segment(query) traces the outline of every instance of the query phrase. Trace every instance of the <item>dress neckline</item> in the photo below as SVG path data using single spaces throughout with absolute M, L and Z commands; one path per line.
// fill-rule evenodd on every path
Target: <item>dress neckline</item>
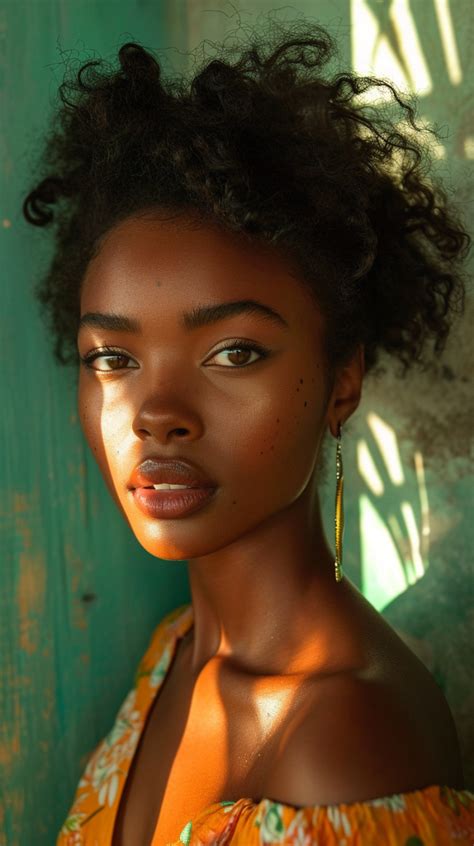
M 360 802 L 305 806 L 291 805 L 266 797 L 257 800 L 248 796 L 211 803 L 187 822 L 177 840 L 165 846 L 194 846 L 198 843 L 230 842 L 235 834 L 238 845 L 261 842 L 260 833 L 271 839 L 276 832 L 279 840 L 287 829 L 290 838 L 287 842 L 297 844 L 291 838 L 295 832 L 299 843 L 304 832 L 327 831 L 333 836 L 341 820 L 348 825 L 353 816 L 357 832 L 361 826 L 376 831 L 380 825 L 389 827 L 388 835 L 397 829 L 403 816 L 414 822 L 419 816 L 424 832 L 425 818 L 430 821 L 430 832 L 446 824 L 446 838 L 439 843 L 451 843 L 453 831 L 460 838 L 468 830 L 472 833 L 472 810 L 474 794 L 467 790 L 434 784 L 417 790 Z M 112 844 L 123 793 L 150 710 L 176 656 L 178 642 L 192 627 L 194 620 L 191 603 L 179 606 L 164 616 L 152 632 L 147 648 L 136 669 L 134 683 L 121 706 L 111 729 L 90 755 L 75 794 L 74 800 L 59 835 L 58 846 L 76 845 L 89 846 L 97 843 Z M 158 824 L 157 818 L 150 846 L 163 846 L 155 836 Z M 341 835 L 347 834 L 345 827 Z
M 236 800 L 224 800 L 213 803 L 206 807 L 187 823 L 177 840 L 166 846 L 180 846 L 187 841 L 187 834 L 192 828 L 194 832 L 212 816 L 227 815 L 226 826 L 235 825 L 242 813 L 266 812 L 270 808 L 295 812 L 316 811 L 320 810 L 328 813 L 363 812 L 365 808 L 391 807 L 395 809 L 402 799 L 436 800 L 442 791 L 455 794 L 466 793 L 471 797 L 470 791 L 458 791 L 451 787 L 434 784 L 416 790 L 380 797 L 370 800 L 324 805 L 299 806 L 285 803 L 266 797 L 256 800 L 250 797 L 242 797 Z M 137 670 L 135 681 L 135 687 L 146 683 L 147 697 L 143 702 L 140 737 L 151 708 L 170 669 L 177 651 L 178 641 L 186 635 L 194 624 L 193 604 L 189 603 L 178 607 L 164 617 L 153 633 L 150 645 Z M 139 741 L 129 759 L 125 771 L 125 775 L 115 807 L 115 820 L 117 816 L 121 797 L 127 781 Z M 161 846 L 155 838 L 158 822 L 157 818 L 150 846 Z

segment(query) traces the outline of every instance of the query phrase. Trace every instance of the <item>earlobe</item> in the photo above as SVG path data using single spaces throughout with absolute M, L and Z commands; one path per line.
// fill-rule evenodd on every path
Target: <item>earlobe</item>
M 331 433 L 334 438 L 338 438 L 339 425 L 342 427 L 357 408 L 360 402 L 365 368 L 365 353 L 363 344 L 360 344 L 352 358 L 339 372 L 336 378 L 333 390 L 328 406 L 327 418 Z

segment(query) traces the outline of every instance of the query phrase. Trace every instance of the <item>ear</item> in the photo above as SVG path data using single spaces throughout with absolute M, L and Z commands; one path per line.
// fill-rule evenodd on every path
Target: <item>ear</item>
M 357 408 L 361 399 L 363 377 L 365 372 L 365 360 L 364 347 L 361 343 L 349 362 L 337 370 L 333 389 L 327 406 L 326 419 L 332 435 L 337 438 L 339 425 L 342 426 Z

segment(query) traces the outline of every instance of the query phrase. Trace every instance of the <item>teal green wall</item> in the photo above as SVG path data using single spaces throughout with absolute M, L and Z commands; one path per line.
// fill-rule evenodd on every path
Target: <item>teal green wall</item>
M 72 372 L 53 363 L 49 342 L 30 293 L 39 269 L 48 261 L 47 234 L 28 225 L 21 217 L 21 201 L 28 188 L 36 141 L 43 131 L 64 70 L 64 60 L 102 56 L 113 59 L 121 42 L 135 38 L 152 47 L 168 46 L 163 4 L 126 0 L 106 3 L 51 0 L 19 0 L 0 4 L 0 29 L 4 59 L 2 64 L 0 229 L 1 245 L 1 370 L 3 404 L 1 441 L 0 700 L 0 846 L 51 846 L 68 810 L 88 753 L 106 732 L 131 683 L 134 671 L 154 626 L 167 611 L 189 598 L 185 563 L 158 562 L 139 545 L 109 495 L 79 427 Z
M 111 499 L 79 428 L 72 371 L 57 367 L 30 291 L 48 257 L 47 235 L 23 222 L 20 203 L 29 187 L 37 139 L 41 137 L 64 70 L 64 61 L 100 57 L 114 60 L 121 42 L 136 39 L 149 48 L 167 47 L 168 68 L 187 69 L 185 52 L 205 38 L 217 41 L 238 25 L 232 9 L 240 12 L 242 25 L 254 25 L 259 12 L 280 8 L 280 4 L 257 2 L 123 0 L 119 2 L 0 0 L 1 86 L 1 338 L 2 412 L 0 626 L 0 846 L 51 846 L 67 812 L 88 754 L 107 731 L 128 689 L 152 629 L 168 610 L 189 599 L 185 562 L 158 562 L 141 548 Z M 473 744 L 471 670 L 472 547 L 472 467 L 467 460 L 472 414 L 467 382 L 473 353 L 465 317 L 454 333 L 444 358 L 428 373 L 415 373 L 400 382 L 388 361 L 382 378 L 367 381 L 361 405 L 343 433 L 346 516 L 344 551 L 346 571 L 432 671 L 450 703 L 460 735 L 468 786 L 474 789 L 474 769 L 468 753 Z M 473 137 L 468 130 L 469 97 L 472 93 L 473 19 L 470 0 L 449 3 L 463 78 L 452 81 L 432 0 L 411 2 L 414 25 L 433 87 L 420 96 L 422 116 L 449 129 L 437 168 L 466 215 L 472 198 Z M 366 39 L 375 26 L 370 49 L 375 63 L 384 51 L 415 85 L 413 65 L 400 45 L 393 19 L 403 4 L 365 0 L 314 0 L 281 7 L 276 16 L 283 21 L 300 11 L 327 26 L 339 39 L 342 64 L 355 62 L 361 20 Z M 323 496 L 327 537 L 332 538 L 334 483 L 332 452 Z

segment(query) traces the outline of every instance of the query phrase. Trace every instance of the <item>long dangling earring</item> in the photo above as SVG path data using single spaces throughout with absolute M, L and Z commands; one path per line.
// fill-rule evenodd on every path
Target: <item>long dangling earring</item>
M 338 427 L 338 441 L 336 451 L 336 486 L 335 509 L 335 548 L 336 552 L 335 565 L 335 578 L 337 582 L 341 581 L 343 577 L 342 572 L 342 545 L 344 525 L 343 500 L 343 469 L 341 449 L 341 425 L 339 422 Z

